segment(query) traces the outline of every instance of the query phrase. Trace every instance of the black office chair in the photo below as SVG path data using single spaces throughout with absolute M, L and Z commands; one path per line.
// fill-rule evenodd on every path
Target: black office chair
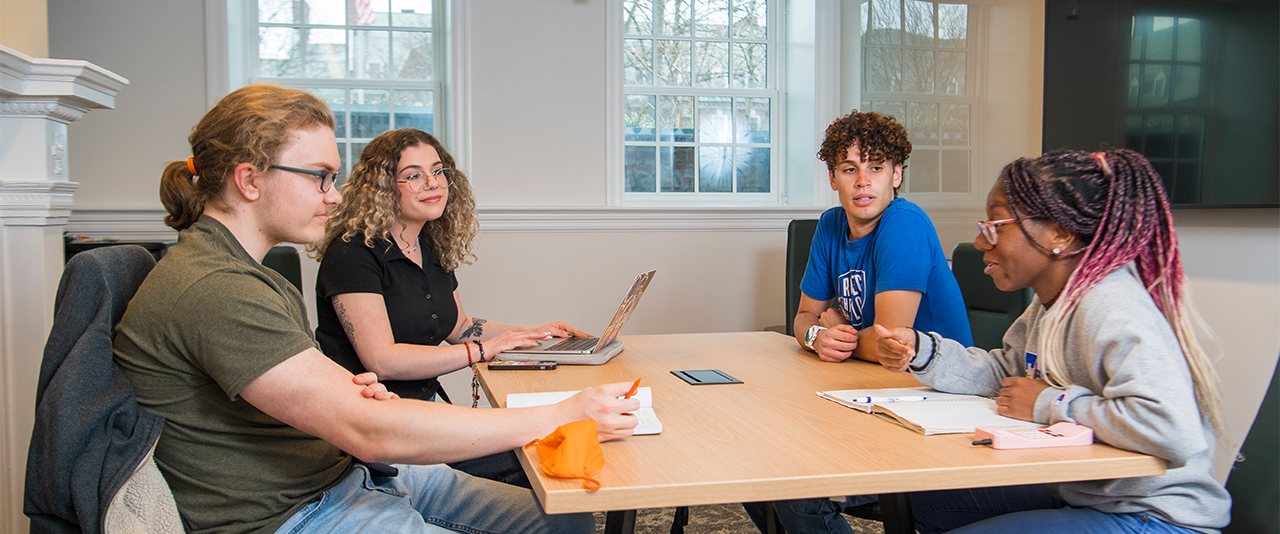
M 296 248 L 286 245 L 279 245 L 272 248 L 262 260 L 263 265 L 274 270 L 283 276 L 300 291 L 303 291 L 301 286 L 302 280 L 300 262 L 300 258 Z
M 794 329 L 794 320 L 801 298 L 801 291 L 800 284 L 805 272 L 814 235 L 818 223 L 818 219 L 797 219 L 791 221 L 788 226 L 788 239 L 786 255 L 786 335 L 793 335 Z
M 966 242 L 957 244 L 952 253 L 952 271 L 958 282 L 968 314 L 974 346 L 988 350 L 1002 347 L 1003 335 L 1017 318 L 1022 314 L 1031 302 L 1033 294 L 1030 288 L 1009 292 L 999 290 L 988 275 L 983 272 L 985 266 L 982 261 L 983 252 Z
M 1267 392 L 1226 482 L 1226 487 L 1233 500 L 1230 525 L 1222 530 L 1222 534 L 1240 534 L 1262 532 L 1280 532 L 1280 454 L 1280 388 L 1277 381 L 1280 377 L 1280 362 L 1278 362 Z
M 771 326 L 764 329 L 792 336 L 794 331 L 794 319 L 798 309 L 801 293 L 800 284 L 807 265 L 812 241 L 818 221 L 814 219 L 797 219 L 791 221 L 788 226 L 788 238 L 785 259 L 785 324 Z

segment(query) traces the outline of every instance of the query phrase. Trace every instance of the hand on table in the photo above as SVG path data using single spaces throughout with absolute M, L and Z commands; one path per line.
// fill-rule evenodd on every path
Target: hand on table
M 840 362 L 850 358 L 858 343 L 858 331 L 848 324 L 842 324 L 831 327 L 818 333 L 813 344 L 815 351 L 821 360 L 829 362 Z M 828 314 L 824 311 L 823 318 Z
M 889 329 L 877 323 L 874 327 L 879 337 L 874 351 L 882 366 L 893 372 L 905 372 L 916 354 L 916 332 L 911 328 L 899 328 Z
M 631 413 L 640 408 L 640 400 L 633 398 L 625 399 L 621 398 L 631 389 L 633 383 L 623 382 L 603 385 L 585 389 L 560 404 L 569 410 L 569 422 L 590 418 L 596 420 L 598 436 L 601 442 L 631 436 L 634 428 L 638 423 L 637 417 Z
M 996 399 L 998 414 L 1007 417 L 1034 422 L 1034 410 L 1036 401 L 1043 390 L 1049 387 L 1048 383 L 1042 379 L 1032 379 L 1021 377 L 1008 377 L 1003 379 L 999 395 Z

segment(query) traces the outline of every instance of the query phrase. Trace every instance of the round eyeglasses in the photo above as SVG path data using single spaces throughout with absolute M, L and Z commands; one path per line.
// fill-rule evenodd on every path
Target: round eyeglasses
M 309 170 L 278 165 L 268 165 L 271 168 L 313 176 L 320 179 L 320 192 L 327 192 L 331 185 L 335 186 L 340 184 L 341 178 L 339 172 L 335 171 L 330 172 Z
M 405 179 L 397 180 L 397 183 L 407 184 L 412 192 L 416 193 L 420 193 L 428 189 L 449 188 L 452 184 L 449 175 L 453 170 L 445 168 L 441 168 L 426 172 L 416 172 L 412 174 Z M 429 182 L 434 183 L 431 187 L 427 187 Z
M 989 220 L 978 221 L 977 226 L 980 232 L 991 245 L 995 245 L 998 240 L 997 226 L 1013 222 L 1020 220 L 1017 217 L 993 221 Z

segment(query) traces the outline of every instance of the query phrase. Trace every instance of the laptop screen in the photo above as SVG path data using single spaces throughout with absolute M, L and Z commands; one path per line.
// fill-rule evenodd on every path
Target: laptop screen
M 596 346 L 603 347 L 615 339 L 625 324 L 657 270 L 651 271 L 638 275 L 632 285 Z

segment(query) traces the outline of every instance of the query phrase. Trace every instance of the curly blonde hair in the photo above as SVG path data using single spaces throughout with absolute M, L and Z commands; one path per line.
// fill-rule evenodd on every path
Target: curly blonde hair
M 326 226 L 325 237 L 318 243 L 308 246 L 308 253 L 319 262 L 333 239 L 347 241 L 360 234 L 366 246 L 374 247 L 377 240 L 394 241 L 390 233 L 400 217 L 397 171 L 401 154 L 407 148 L 426 144 L 436 149 L 444 167 L 449 169 L 449 196 L 442 216 L 425 224 L 429 244 L 441 266 L 448 273 L 465 263 L 470 264 L 476 259 L 471 250 L 479 226 L 473 193 L 466 175 L 456 169 L 455 160 L 437 139 L 425 132 L 415 129 L 401 129 L 383 132 L 365 147 L 358 162 L 353 166 L 351 177 L 341 185 L 342 202 L 332 210 Z

